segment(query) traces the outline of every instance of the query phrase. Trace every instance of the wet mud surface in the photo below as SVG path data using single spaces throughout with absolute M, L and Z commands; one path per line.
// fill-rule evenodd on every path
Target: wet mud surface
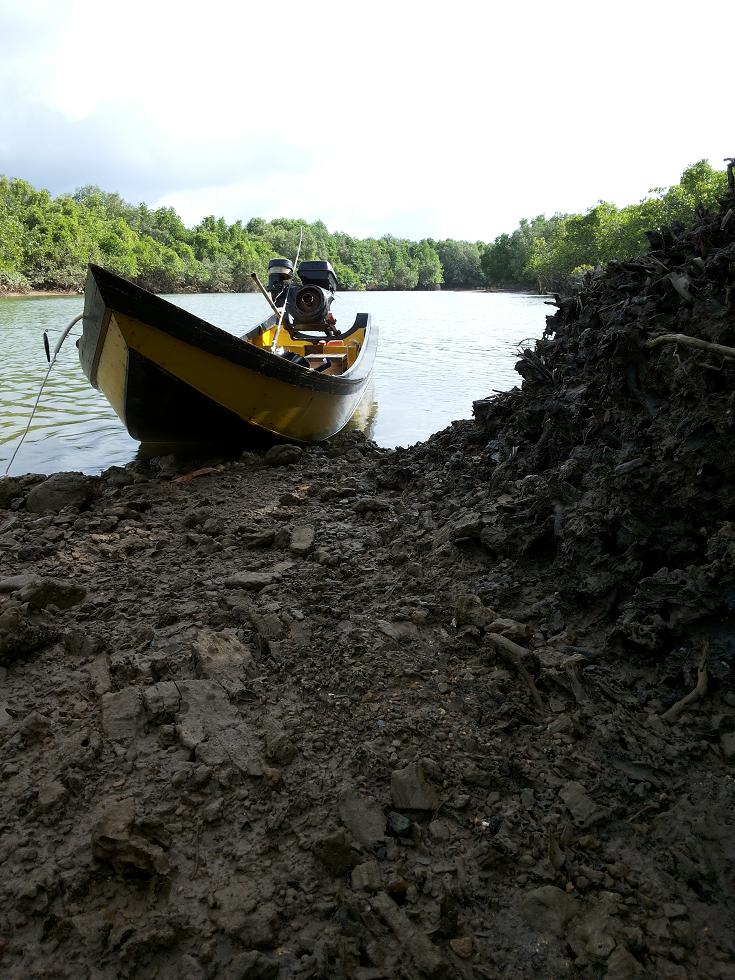
M 198 471 L 168 456 L 90 477 L 74 474 L 0 480 L 0 973 L 12 978 L 227 978 L 600 977 L 733 978 L 735 695 L 732 670 L 735 557 L 733 424 L 735 360 L 713 349 L 655 339 L 676 333 L 728 348 L 735 344 L 735 217 L 727 200 L 720 213 L 654 236 L 649 256 L 596 273 L 549 318 L 547 336 L 519 361 L 523 387 L 476 404 L 475 416 L 408 450 L 384 451 L 351 433 L 322 447 L 281 446 L 231 462 L 203 461 Z

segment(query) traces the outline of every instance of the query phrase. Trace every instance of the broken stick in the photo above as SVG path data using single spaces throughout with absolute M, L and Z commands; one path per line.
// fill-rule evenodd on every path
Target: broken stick
M 543 712 L 547 711 L 532 677 L 523 663 L 523 659 L 530 655 L 529 651 L 501 634 L 495 633 L 487 633 L 486 638 L 492 645 L 501 658 L 521 675 L 525 681 L 537 706 Z
M 719 354 L 724 357 L 735 359 L 735 348 L 730 347 L 705 341 L 698 338 L 682 334 L 665 334 L 649 340 L 645 347 L 652 348 L 669 344 L 678 344 Z
M 697 672 L 697 682 L 693 690 L 679 700 L 660 716 L 664 721 L 672 723 L 676 722 L 684 710 L 693 702 L 700 699 L 706 693 L 708 682 L 707 662 L 709 651 L 709 642 L 705 640 Z

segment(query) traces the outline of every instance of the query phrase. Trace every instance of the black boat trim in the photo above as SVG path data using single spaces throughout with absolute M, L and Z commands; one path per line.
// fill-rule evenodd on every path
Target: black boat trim
M 305 369 L 279 356 L 250 344 L 164 299 L 98 266 L 90 264 L 89 270 L 104 306 L 115 312 L 128 316 L 201 350 L 258 373 L 298 387 L 320 392 L 348 394 L 364 384 L 365 374 L 351 377 L 327 375 Z M 369 314 L 359 314 L 358 318 L 366 328 L 365 340 L 354 368 L 358 367 L 367 348 L 377 341 L 377 336 L 371 337 Z M 89 365 L 91 374 L 94 375 L 93 365 Z M 97 301 L 95 313 L 101 305 Z M 94 317 L 85 313 L 85 319 Z M 94 385 L 93 377 L 87 374 Z

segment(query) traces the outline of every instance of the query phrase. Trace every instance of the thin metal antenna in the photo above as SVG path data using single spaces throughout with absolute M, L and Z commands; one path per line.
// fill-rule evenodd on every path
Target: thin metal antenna
M 275 353 L 279 338 L 286 307 L 285 301 L 281 310 L 279 319 L 270 352 Z M 300 238 L 295 260 L 294 259 L 292 276 L 295 274 L 301 249 L 303 238 L 303 227 L 300 227 Z

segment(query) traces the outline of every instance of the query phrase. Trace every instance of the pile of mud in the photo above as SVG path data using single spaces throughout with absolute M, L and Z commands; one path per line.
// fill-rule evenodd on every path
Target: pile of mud
M 494 495 L 523 480 L 523 497 L 480 533 L 481 543 L 498 554 L 548 559 L 559 576 L 562 602 L 584 614 L 586 622 L 610 623 L 608 643 L 623 651 L 667 656 L 685 632 L 689 643 L 708 640 L 712 659 L 732 658 L 735 489 L 735 197 L 727 198 L 719 214 L 702 214 L 693 226 L 649 235 L 656 249 L 637 261 L 612 264 L 588 277 L 578 296 L 557 300 L 559 311 L 548 319 L 546 335 L 516 366 L 525 379 L 524 388 L 474 406 L 495 465 L 488 469 L 488 486 Z
M 311 448 L 280 447 L 233 462 L 210 460 L 193 472 L 171 457 L 111 469 L 97 479 L 73 474 L 0 480 L 0 973 L 12 978 L 345 978 L 484 977 L 729 978 L 735 976 L 733 930 L 735 706 L 732 672 L 733 530 L 733 362 L 716 350 L 652 340 L 674 333 L 729 348 L 735 341 L 735 221 L 731 200 L 719 214 L 661 234 L 646 257 L 595 273 L 550 319 L 546 337 L 521 357 L 522 388 L 476 404 L 476 417 L 408 450 L 383 451 L 354 434 Z

